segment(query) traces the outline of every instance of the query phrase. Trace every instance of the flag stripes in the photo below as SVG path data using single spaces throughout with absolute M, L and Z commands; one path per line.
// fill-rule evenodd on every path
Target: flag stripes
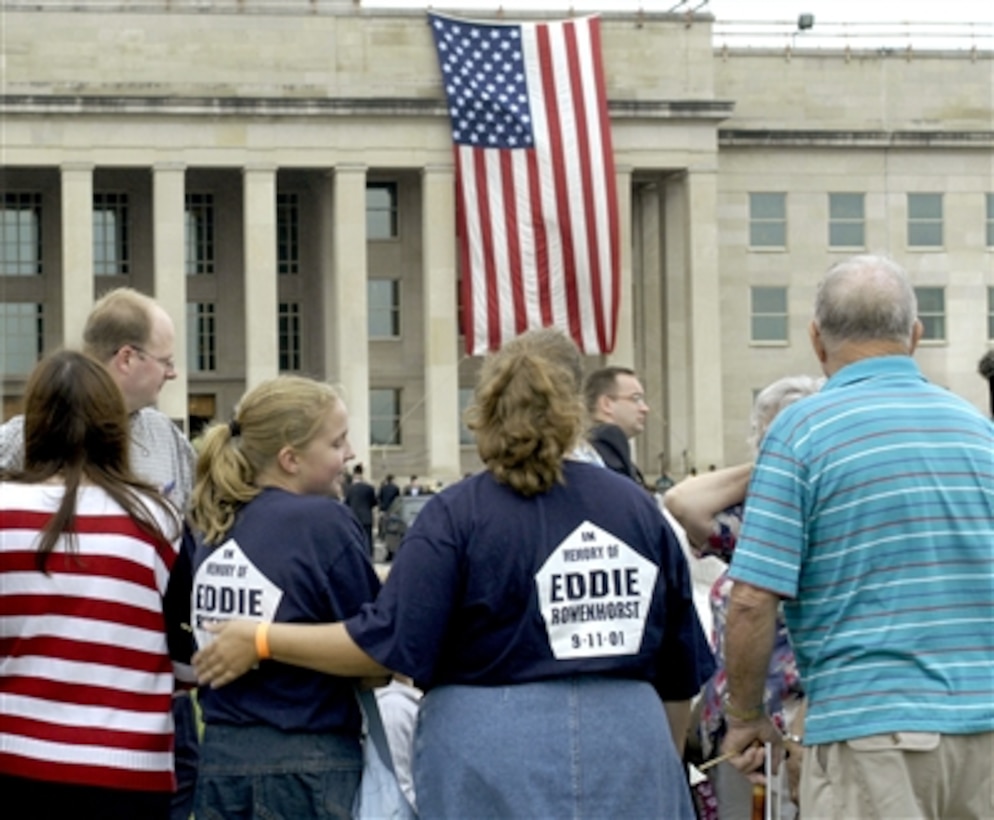
M 469 354 L 487 353 L 528 328 L 555 325 L 567 331 L 586 354 L 609 353 L 615 345 L 619 292 L 618 206 L 597 17 L 550 23 L 498 24 L 465 22 L 430 14 L 449 104 L 454 138 L 465 332 Z

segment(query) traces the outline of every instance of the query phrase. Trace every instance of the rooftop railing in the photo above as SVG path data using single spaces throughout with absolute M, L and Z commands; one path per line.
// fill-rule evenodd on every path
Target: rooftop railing
M 890 52 L 962 50 L 981 52 L 994 51 L 994 21 L 980 22 L 873 22 L 855 21 L 851 22 L 823 21 L 802 13 L 797 20 L 768 22 L 716 20 L 713 25 L 713 43 L 718 48 L 739 49 L 840 50 Z

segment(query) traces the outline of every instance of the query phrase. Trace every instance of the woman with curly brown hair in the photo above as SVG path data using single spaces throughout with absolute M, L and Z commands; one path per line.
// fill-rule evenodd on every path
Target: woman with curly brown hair
M 583 432 L 584 412 L 580 396 L 581 359 L 574 345 L 559 331 L 545 330 L 523 334 L 485 362 L 467 420 L 487 469 L 440 492 L 418 514 L 378 600 L 344 623 L 324 626 L 274 625 L 268 632 L 268 650 L 274 659 L 336 674 L 364 675 L 390 669 L 410 676 L 425 692 L 415 742 L 414 779 L 420 817 L 694 816 L 676 739 L 685 737 L 689 700 L 713 668 L 694 612 L 687 568 L 678 544 L 650 497 L 628 480 L 598 466 L 570 458 Z M 197 658 L 202 681 L 222 686 L 257 661 L 254 626 L 240 622 L 222 626 L 215 642 Z

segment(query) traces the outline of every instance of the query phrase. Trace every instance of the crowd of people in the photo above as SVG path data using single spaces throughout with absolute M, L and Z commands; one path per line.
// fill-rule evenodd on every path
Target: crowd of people
M 421 817 L 587 817 L 752 818 L 756 785 L 786 768 L 786 783 L 766 793 L 781 818 L 991 818 L 994 811 L 994 422 L 952 393 L 927 381 L 912 358 L 922 330 L 909 277 L 890 258 L 860 255 L 832 267 L 819 285 L 809 337 L 824 378 L 791 375 L 757 394 L 752 419 L 753 461 L 684 479 L 658 495 L 648 488 L 629 446 L 648 424 L 650 408 L 637 372 L 614 365 L 585 374 L 583 357 L 568 335 L 550 328 L 525 332 L 485 360 L 467 416 L 484 469 L 433 493 L 411 526 L 384 582 L 373 567 L 374 509 L 427 489 L 415 476 L 402 488 L 388 475 L 376 489 L 352 460 L 347 406 L 333 387 L 313 379 L 281 375 L 246 392 L 231 418 L 208 427 L 196 455 L 176 426 L 153 406 L 163 385 L 175 375 L 172 321 L 156 302 L 126 287 L 101 297 L 87 321 L 81 352 L 59 350 L 40 361 L 27 384 L 24 413 L 0 427 L 0 780 L 12 815 L 90 818 L 350 817 L 363 772 L 364 719 L 356 690 L 376 687 L 402 791 Z M 694 602 L 692 570 L 707 555 L 723 562 L 704 613 Z M 706 770 L 714 801 L 691 789 L 693 773 Z

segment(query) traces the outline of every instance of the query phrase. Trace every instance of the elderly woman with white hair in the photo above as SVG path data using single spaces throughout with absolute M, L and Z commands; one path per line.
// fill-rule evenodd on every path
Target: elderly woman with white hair
M 666 508 L 684 528 L 691 546 L 698 557 L 714 556 L 730 564 L 741 524 L 752 466 L 750 462 L 686 479 L 668 490 L 663 499 Z M 697 729 L 702 752 L 706 758 L 717 754 L 726 729 L 724 698 L 727 686 L 724 658 L 724 634 L 732 583 L 725 570 L 714 582 L 709 596 L 713 619 L 712 639 L 718 668 L 704 688 L 700 704 L 701 718 Z M 803 691 L 785 623 L 781 616 L 765 690 L 765 701 L 770 715 L 785 737 L 788 750 L 793 752 L 795 762 L 800 758 L 801 750 L 793 731 L 803 720 Z M 756 397 L 752 411 L 749 442 L 755 452 L 775 416 L 787 406 L 818 391 L 825 380 L 802 375 L 781 378 L 766 387 Z M 751 817 L 751 784 L 727 762 L 717 765 L 711 777 L 718 801 L 718 816 L 723 820 Z M 792 816 L 795 809 L 786 798 L 782 804 L 782 817 Z

